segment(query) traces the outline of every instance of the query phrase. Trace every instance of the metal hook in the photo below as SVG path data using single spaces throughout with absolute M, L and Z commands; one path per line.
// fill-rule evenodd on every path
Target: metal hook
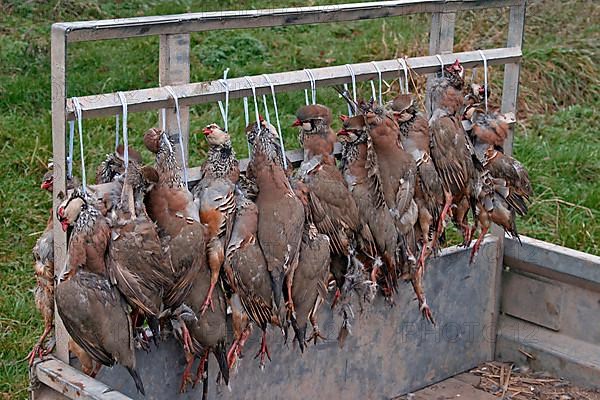
M 378 86 L 379 91 L 378 92 L 379 96 L 378 97 L 379 105 L 382 105 L 382 74 L 380 69 L 375 61 L 370 62 L 372 63 L 376 70 L 378 74 L 378 80 L 379 88 Z
M 86 191 L 86 175 L 84 155 L 83 135 L 82 130 L 82 111 L 81 106 L 77 98 L 73 97 L 73 102 L 75 109 L 75 113 L 78 124 L 79 138 L 81 161 L 82 185 L 82 191 L 85 195 Z
M 187 167 L 184 147 L 182 137 L 181 123 L 180 116 L 180 110 L 177 96 L 173 90 L 170 86 L 163 86 L 169 93 L 174 100 L 175 104 L 176 118 L 177 120 L 179 141 L 181 152 L 182 166 L 183 172 L 183 176 L 186 189 L 188 189 L 188 184 Z M 165 119 L 163 119 L 163 127 L 165 124 Z
M 224 87 L 225 91 L 225 105 L 223 108 L 223 104 L 220 100 L 218 103 L 222 116 L 224 127 L 225 132 L 228 132 L 228 121 L 229 99 L 229 86 L 227 82 L 227 75 L 229 71 L 228 67 L 223 74 L 223 79 L 219 79 L 218 82 Z
M 280 123 L 277 103 L 274 86 L 272 82 L 267 74 L 263 74 L 263 76 L 269 85 L 270 86 L 273 102 L 274 109 L 279 137 L 280 146 L 282 151 L 282 155 L 284 169 L 287 170 L 287 159 L 283 139 L 283 134 L 281 130 L 281 126 Z
M 442 59 L 440 55 L 438 54 L 436 54 L 436 56 L 439 61 L 441 65 L 441 69 L 442 77 L 444 77 L 445 76 L 444 71 L 444 64 Z
M 311 88 L 312 104 L 316 104 L 316 81 L 312 72 L 310 69 L 304 69 L 304 70 L 308 76 L 310 82 Z M 305 89 L 305 95 L 306 105 L 309 105 L 308 89 Z
M 398 61 L 400 64 L 403 70 L 404 74 L 404 89 L 400 83 L 401 92 L 402 90 L 405 95 L 409 93 L 408 72 L 408 65 L 405 59 L 403 58 L 399 58 Z
M 484 90 L 485 112 L 488 113 L 488 67 L 487 60 L 482 50 L 478 50 L 479 54 L 480 54 L 483 61 L 484 73 Z
M 128 110 L 127 103 L 123 92 L 116 92 L 119 98 L 122 105 L 123 121 L 122 127 L 123 133 L 124 158 L 125 168 L 124 174 L 126 177 L 128 170 L 129 161 L 128 142 L 128 135 L 127 126 Z

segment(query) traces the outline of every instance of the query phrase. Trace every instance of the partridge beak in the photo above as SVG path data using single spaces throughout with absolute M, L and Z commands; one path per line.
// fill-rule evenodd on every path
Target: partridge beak
M 302 126 L 300 125 L 302 125 L 302 121 L 300 119 L 296 119 L 292 125 L 292 127 Z
M 207 127 L 205 127 L 202 132 L 206 135 L 210 135 L 212 133 L 212 129 L 211 129 Z
M 50 180 L 51 181 L 46 181 L 42 182 L 41 186 L 41 189 L 46 190 L 50 190 L 48 189 L 52 188 L 52 181 Z
M 349 136 L 348 130 L 347 132 L 345 129 L 341 129 L 341 130 L 337 132 L 337 136 Z
M 63 232 L 67 232 L 69 226 L 69 222 L 65 219 L 60 219 L 61 227 L 63 231 Z
M 349 120 L 349 116 L 345 115 L 344 116 L 343 114 L 339 116 L 339 119 L 343 122 L 347 120 L 348 118 Z

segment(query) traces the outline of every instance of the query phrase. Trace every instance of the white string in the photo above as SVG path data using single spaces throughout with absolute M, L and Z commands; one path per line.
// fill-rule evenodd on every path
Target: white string
M 128 138 L 128 129 L 127 131 L 128 110 L 127 103 L 124 94 L 121 92 L 116 92 L 119 98 L 122 105 L 122 115 L 123 120 L 122 129 L 123 139 L 124 155 L 124 159 L 125 169 L 124 174 L 126 177 L 128 170 L 129 161 Z
M 70 122 L 69 120 L 69 143 L 68 147 L 67 166 L 67 176 L 68 178 L 72 178 L 73 156 L 74 134 L 75 126 L 75 121 L 71 120 Z
M 75 113 L 78 124 L 79 139 L 81 160 L 82 187 L 82 191 L 85 195 L 86 191 L 86 175 L 84 155 L 83 135 L 82 130 L 82 113 L 81 106 L 77 98 L 73 97 L 73 102 L 75 109 Z
M 375 85 L 372 79 L 371 81 L 369 81 L 371 88 L 372 94 L 372 98 L 374 102 L 377 99 Z
M 304 69 L 304 70 L 308 77 L 309 78 L 311 91 L 312 104 L 316 104 L 316 81 L 314 76 L 311 70 L 309 69 Z M 309 105 L 308 89 L 305 89 L 305 93 L 306 105 Z
M 162 131 L 165 132 L 166 132 L 166 109 L 163 108 L 161 111 L 162 113 Z
M 441 69 L 442 77 L 444 77 L 445 76 L 444 71 L 444 64 L 442 59 L 440 55 L 438 54 L 436 54 L 436 56 L 439 61 L 441 65 Z
M 116 125 L 115 134 L 115 153 L 119 145 L 119 114 L 115 115 L 115 121 Z
M 349 64 L 347 64 L 345 65 L 351 76 L 353 93 L 353 99 L 356 103 L 357 97 L 356 79 L 354 71 L 351 65 Z
M 348 110 L 348 116 L 352 117 L 353 115 L 353 109 L 350 104 L 347 104 Z M 344 89 L 345 92 L 348 93 L 348 86 L 345 82 L 343 85 Z
M 256 96 L 256 89 L 254 84 L 251 79 L 247 76 L 244 77 L 250 86 L 252 91 L 254 103 L 255 111 L 256 124 L 257 124 L 259 131 L 260 129 L 260 120 L 259 115 L 258 102 Z M 246 115 L 247 123 L 247 127 L 249 123 L 249 116 L 248 103 L 247 98 L 244 98 L 244 107 Z M 248 153 L 250 156 L 251 152 L 251 151 L 249 142 L 247 142 L 248 149 Z
M 178 102 L 178 98 L 175 93 L 170 86 L 163 86 L 167 90 L 174 100 L 175 104 L 175 108 L 178 130 L 179 142 L 180 146 L 182 163 L 183 174 L 183 178 L 185 185 L 186 189 L 188 189 L 188 184 L 187 167 L 182 135 L 179 104 Z
M 263 94 L 262 97 L 263 101 L 263 105 L 265 114 L 265 118 L 267 122 L 269 125 L 271 124 L 269 111 L 267 103 L 267 99 L 265 94 Z
M 375 61 L 370 62 L 372 63 L 376 70 L 378 74 L 378 87 L 379 91 L 378 92 L 379 96 L 378 97 L 378 101 L 379 105 L 382 105 L 382 74 L 380 69 Z
M 483 61 L 484 71 L 484 90 L 485 108 L 485 112 L 488 113 L 488 69 L 487 60 L 484 54 L 481 50 L 479 50 L 479 54 L 481 55 Z
M 271 89 L 272 96 L 275 115 L 280 145 L 282 151 L 283 159 L 283 165 L 285 170 L 287 170 L 287 159 L 283 139 L 283 134 L 281 128 L 279 117 L 278 109 L 274 86 L 268 75 L 264 74 L 263 75 Z
M 218 81 L 225 89 L 225 103 L 224 108 L 222 102 L 218 100 L 218 103 L 222 116 L 224 127 L 225 132 L 228 132 L 228 122 L 229 100 L 229 87 L 227 81 L 227 75 L 229 71 L 228 67 L 223 74 L 223 78 Z
M 408 71 L 408 66 L 406 60 L 403 58 L 399 58 L 398 60 L 401 65 L 402 68 L 404 73 L 404 89 L 402 89 L 402 85 L 400 83 L 401 90 L 404 94 L 408 94 L 409 92 Z

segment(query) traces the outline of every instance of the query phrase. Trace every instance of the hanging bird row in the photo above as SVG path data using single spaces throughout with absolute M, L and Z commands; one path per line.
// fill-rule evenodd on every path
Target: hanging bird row
M 339 308 L 342 319 L 338 340 L 343 344 L 354 319 L 353 304 L 372 301 L 379 292 L 392 303 L 401 280 L 412 284 L 423 317 L 434 323 L 423 287 L 426 259 L 443 244 L 446 220 L 449 216 L 462 233 L 464 246 L 469 246 L 479 225 L 482 230 L 471 253 L 473 258 L 492 221 L 517 238 L 515 214 L 525 215 L 531 190 L 527 173 L 518 161 L 503 153 L 502 144 L 509 128 L 499 114 L 481 110 L 482 92 L 475 84 L 464 90 L 464 70 L 458 61 L 444 68 L 444 76 L 430 80 L 427 90 L 427 118 L 419 113 L 410 94 L 402 94 L 384 104 L 360 100 L 340 89 L 353 116 L 341 116 L 343 127 L 337 134 L 332 130 L 332 112 L 325 106 L 311 103 L 298 109 L 295 123 L 304 152 L 303 161 L 295 171 L 284 153 L 280 131 L 260 116 L 245 128 L 251 155 L 246 172 L 242 174 L 227 131 L 212 123 L 202 130 L 210 147 L 198 183 L 188 190 L 185 169 L 176 158 L 175 146 L 182 136 L 154 128 L 144 134 L 144 146 L 156 156 L 154 166 L 141 166 L 140 154 L 129 148 L 124 126 L 124 143 L 99 167 L 98 182 L 112 181 L 109 191 L 96 196 L 83 188 L 73 190 L 56 212 L 62 226 L 68 233 L 68 258 L 55 289 L 53 283 L 51 223 L 36 245 L 36 271 L 40 271 L 35 299 L 45 319 L 46 329 L 30 358 L 43 354 L 43 342 L 52 327 L 52 291 L 57 308 L 73 341 L 72 347 L 89 374 L 96 374 L 101 365 L 122 364 L 131 374 L 140 393 L 144 387 L 136 370 L 135 345 L 145 348 L 170 332 L 181 342 L 187 363 L 179 390 L 184 391 L 188 382 L 205 382 L 210 352 L 216 357 L 221 379 L 228 384 L 230 369 L 237 363 L 254 325 L 261 330 L 260 367 L 271 357 L 266 338 L 269 325 L 287 336 L 290 326 L 302 352 L 308 342 L 324 338 L 318 327 L 318 308 L 326 301 Z M 342 142 L 342 152 L 339 166 L 333 154 L 335 142 Z M 227 338 L 228 309 L 235 337 Z M 200 359 L 195 378 L 191 370 L 196 359 Z M 52 178 L 47 176 L 42 187 L 51 188 Z M 222 114 L 227 121 L 227 100 Z M 308 323 L 313 333 L 307 337 Z

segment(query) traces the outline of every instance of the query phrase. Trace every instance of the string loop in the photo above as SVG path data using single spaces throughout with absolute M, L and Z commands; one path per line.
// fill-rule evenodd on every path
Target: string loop
M 376 70 L 378 75 L 378 102 L 380 106 L 383 104 L 382 99 L 382 73 L 380 69 L 375 61 L 370 62 L 372 63 Z M 373 86 L 372 89 L 374 90 Z
M 404 74 L 404 88 L 402 88 L 402 84 L 400 84 L 400 88 L 404 95 L 409 93 L 408 71 L 408 65 L 405 59 L 403 58 L 399 58 L 398 60 L 403 70 Z M 442 69 L 443 71 L 443 66 Z
M 441 72 L 443 78 L 445 76 L 444 69 L 444 64 L 442 59 L 440 55 L 438 54 L 436 54 L 436 56 L 439 61 L 441 65 Z
M 124 174 L 126 177 L 128 170 L 129 163 L 128 134 L 127 122 L 128 116 L 128 111 L 127 102 L 123 93 L 124 92 L 116 92 L 119 98 L 122 105 L 122 115 L 123 120 L 122 129 L 123 141 L 124 155 L 124 159 L 125 169 Z
M 188 189 L 188 180 L 186 159 L 185 155 L 185 151 L 183 143 L 181 125 L 180 110 L 179 106 L 178 97 L 170 86 L 164 86 L 164 87 L 174 100 L 175 106 L 176 117 L 178 129 L 178 136 L 181 153 L 182 165 L 183 174 L 183 178 L 186 189 Z M 163 128 L 166 123 L 163 117 Z
M 484 93 L 485 109 L 486 115 L 488 112 L 488 67 L 487 60 L 482 50 L 478 50 L 478 51 L 481 56 L 483 62 L 484 72 Z
M 218 103 L 221 113 L 223 121 L 224 127 L 225 132 L 228 132 L 228 122 L 229 100 L 229 86 L 227 80 L 227 76 L 229 71 L 228 67 L 223 74 L 223 79 L 219 79 L 218 82 L 224 87 L 225 91 L 225 102 L 224 107 L 222 102 L 218 100 Z
M 310 82 L 311 90 L 311 94 L 312 104 L 316 104 L 316 81 L 312 72 L 310 69 L 304 69 L 304 70 L 308 77 Z M 308 89 L 305 89 L 305 95 L 306 105 L 309 105 Z
M 267 74 L 263 74 L 263 76 L 269 85 L 271 90 L 275 115 L 277 126 L 278 133 L 280 146 L 281 147 L 282 155 L 284 170 L 287 170 L 287 159 L 285 151 L 284 143 L 283 138 L 283 132 L 281 131 L 281 127 L 280 123 L 277 103 L 274 86 L 272 82 Z
M 82 128 L 82 111 L 81 106 L 77 98 L 73 97 L 73 103 L 75 108 L 75 112 L 76 118 L 78 125 L 79 139 L 80 149 L 81 163 L 82 185 L 82 192 L 86 195 L 86 185 L 87 185 L 85 164 L 84 153 L 83 137 Z

